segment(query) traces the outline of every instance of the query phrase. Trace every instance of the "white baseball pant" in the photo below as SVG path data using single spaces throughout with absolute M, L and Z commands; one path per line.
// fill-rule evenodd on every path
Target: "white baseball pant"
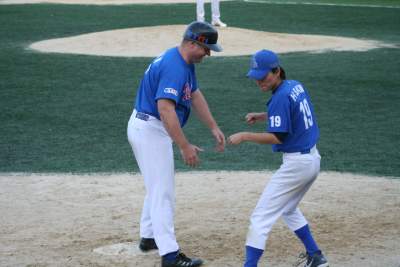
M 141 173 L 144 178 L 144 182 L 146 190 L 140 224 L 140 236 L 143 238 L 154 238 L 159 250 L 161 256 L 179 249 L 176 239 L 174 229 L 175 193 L 174 168 L 174 164 L 172 140 L 164 127 L 163 123 L 155 117 L 149 116 L 147 121 L 135 117 L 137 112 L 134 110 L 128 123 L 127 131 L 128 139 L 139 167 Z
M 256 248 L 264 250 L 266 245 L 267 240 L 272 227 L 281 215 L 290 230 L 295 231 L 302 227 L 308 223 L 298 207 L 299 203 L 316 179 L 320 169 L 320 162 L 321 158 L 315 146 L 309 154 L 293 153 L 283 153 L 283 163 L 273 176 L 265 188 L 251 216 L 249 230 L 247 236 L 246 245 Z
M 205 0 L 197 0 L 196 10 L 197 14 L 197 21 L 204 22 L 205 20 L 205 15 L 204 4 Z M 212 21 L 219 21 L 220 19 L 220 15 L 219 0 L 211 0 L 212 19 Z

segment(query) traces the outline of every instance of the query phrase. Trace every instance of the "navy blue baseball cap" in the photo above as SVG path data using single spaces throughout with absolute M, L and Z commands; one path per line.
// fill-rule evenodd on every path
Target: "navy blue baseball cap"
M 248 71 L 247 76 L 248 77 L 257 80 L 261 80 L 273 69 L 279 67 L 279 60 L 277 54 L 272 51 L 263 49 L 263 50 L 258 51 L 252 56 L 249 73 Z
M 220 52 L 224 49 L 218 44 L 217 45 L 218 37 L 218 33 L 216 29 L 210 24 L 206 22 L 201 22 L 195 21 L 191 23 L 190 23 L 184 33 L 183 38 L 187 40 L 191 40 L 216 52 Z

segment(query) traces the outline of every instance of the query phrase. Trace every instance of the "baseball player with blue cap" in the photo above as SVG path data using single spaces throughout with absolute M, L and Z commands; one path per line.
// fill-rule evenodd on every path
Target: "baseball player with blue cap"
M 223 49 L 217 44 L 218 34 L 213 25 L 203 22 L 193 22 L 186 28 L 181 44 L 168 50 L 151 62 L 144 74 L 138 90 L 134 109 L 128 123 L 127 131 L 128 139 L 144 180 L 146 191 L 140 223 L 140 241 L 139 248 L 145 252 L 157 249 L 162 258 L 161 267 L 194 267 L 202 265 L 202 260 L 185 256 L 180 250 L 176 240 L 174 228 L 175 193 L 173 142 L 177 145 L 186 164 L 192 167 L 199 165 L 199 152 L 203 150 L 195 145 L 190 143 L 184 134 L 182 129 L 187 122 L 192 108 L 196 111 L 199 118 L 210 130 L 216 141 L 216 151 L 224 151 L 225 137 L 212 116 L 205 98 L 199 88 L 196 77 L 194 64 L 201 62 L 206 55 L 210 56 L 210 49 L 217 52 Z
M 280 64 L 277 54 L 269 50 L 260 50 L 254 54 L 251 60 L 251 67 L 247 75 L 250 79 L 254 79 L 262 92 L 271 91 L 272 95 L 267 104 L 267 111 L 259 113 L 247 113 L 246 118 L 247 123 L 252 124 L 258 121 L 267 121 L 266 132 L 261 133 L 241 132 L 232 135 L 227 139 L 230 144 L 237 145 L 245 141 L 263 144 L 271 144 L 273 152 L 283 152 L 283 163 L 271 178 L 264 190 L 251 216 L 246 243 L 246 258 L 243 267 L 256 267 L 258 262 L 264 251 L 269 234 L 277 219 L 282 217 L 287 225 L 298 237 L 306 248 L 305 267 L 329 267 L 328 263 L 314 239 L 307 221 L 298 207 L 299 203 L 314 182 L 320 170 L 320 156 L 316 146 L 319 136 L 319 130 L 310 97 L 305 88 L 300 82 L 293 80 L 287 80 L 285 72 Z

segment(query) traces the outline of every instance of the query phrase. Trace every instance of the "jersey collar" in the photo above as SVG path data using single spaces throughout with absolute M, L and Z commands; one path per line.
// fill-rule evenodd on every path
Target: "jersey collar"
M 277 88 L 274 88 L 276 89 L 272 91 L 273 96 L 283 85 L 286 81 L 287 80 L 282 80 L 280 84 L 279 84 Z

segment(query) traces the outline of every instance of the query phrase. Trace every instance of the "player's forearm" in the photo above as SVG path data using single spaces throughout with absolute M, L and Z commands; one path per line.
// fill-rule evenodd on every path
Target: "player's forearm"
M 267 112 L 262 112 L 257 114 L 257 119 L 260 121 L 266 121 L 267 119 Z
M 211 113 L 208 105 L 204 97 L 201 92 L 198 90 L 193 93 L 192 98 L 192 106 L 200 120 L 210 129 L 214 129 L 218 128 L 218 126 Z
M 159 100 L 158 107 L 160 117 L 168 133 L 171 138 L 181 149 L 190 144 L 186 138 L 184 134 L 180 125 L 179 120 L 176 114 L 175 107 L 176 106 L 172 106 L 167 103 L 162 103 L 162 101 L 167 101 L 165 100 Z
M 204 108 L 196 109 L 195 110 L 196 113 L 198 117 L 203 123 L 205 125 L 211 130 L 218 128 L 218 125 L 212 115 L 208 108 L 208 106 L 204 106 Z
M 254 143 L 265 144 L 279 144 L 281 143 L 279 139 L 273 134 L 269 133 L 260 133 L 244 132 L 242 136 L 243 141 L 254 142 Z

